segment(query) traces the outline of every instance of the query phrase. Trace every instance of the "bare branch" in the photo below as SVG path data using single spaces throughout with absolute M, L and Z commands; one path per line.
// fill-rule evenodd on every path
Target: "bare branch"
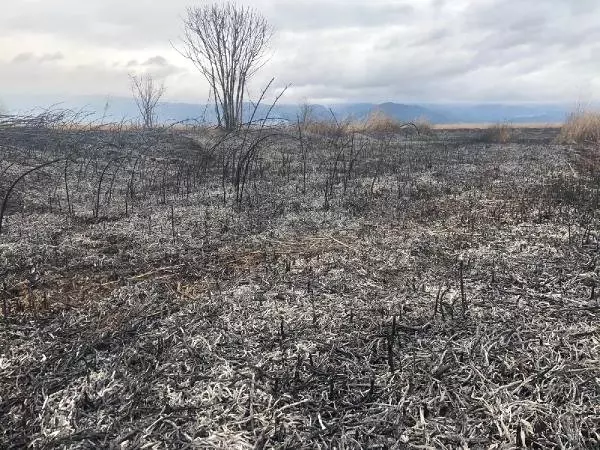
M 159 85 L 150 74 L 144 74 L 142 75 L 130 75 L 132 92 L 138 109 L 142 119 L 143 126 L 148 129 L 153 128 L 156 124 L 156 108 L 160 100 L 163 96 L 165 92 L 165 87 L 162 81 Z
M 246 93 L 247 82 L 265 62 L 265 53 L 274 32 L 265 18 L 252 8 L 230 2 L 223 4 L 215 4 L 188 8 L 184 23 L 183 48 L 176 50 L 192 62 L 207 80 L 214 98 L 216 114 L 219 125 L 230 131 L 239 128 L 243 122 L 243 104 Z

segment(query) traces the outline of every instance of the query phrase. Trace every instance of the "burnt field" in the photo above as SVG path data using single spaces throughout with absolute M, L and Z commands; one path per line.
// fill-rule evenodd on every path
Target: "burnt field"
M 496 143 L 482 130 L 435 130 L 431 134 L 399 133 L 315 132 L 303 127 L 256 129 L 229 136 L 207 129 L 166 129 L 144 132 L 118 127 L 71 126 L 59 115 L 40 119 L 6 120 L 0 126 L 0 200 L 6 199 L 0 241 L 0 447 L 5 448 L 452 448 L 600 448 L 600 293 L 598 287 L 600 167 L 596 149 L 555 144 L 556 129 L 514 129 L 506 142 Z

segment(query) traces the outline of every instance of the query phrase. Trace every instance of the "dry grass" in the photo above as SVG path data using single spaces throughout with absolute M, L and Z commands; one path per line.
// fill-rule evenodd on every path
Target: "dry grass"
M 453 131 L 462 130 L 482 130 L 494 125 L 493 123 L 455 123 L 451 124 L 436 124 L 431 126 L 435 130 L 449 130 Z M 548 130 L 559 129 L 563 127 L 563 123 L 520 123 L 513 126 L 514 129 L 531 129 Z
M 419 134 L 427 136 L 432 135 L 434 132 L 434 127 L 432 123 L 425 117 L 420 117 L 414 122 L 417 127 L 419 131 Z
M 357 126 L 363 130 L 360 130 L 369 133 L 399 133 L 405 126 L 405 124 L 379 110 L 375 110 L 369 114 L 369 116 L 362 123 L 358 123 Z
M 311 120 L 309 119 L 303 123 L 304 130 L 317 135 L 329 137 L 339 137 L 344 135 L 350 130 L 350 122 L 348 121 L 338 122 L 334 120 Z
M 304 123 L 305 130 L 312 133 L 324 136 L 341 136 L 350 133 L 383 134 L 393 134 L 398 133 L 407 128 L 407 124 L 396 119 L 379 110 L 375 110 L 370 113 L 366 119 L 362 120 L 357 120 L 350 118 L 343 121 L 328 120 L 322 121 L 308 119 Z M 420 134 L 430 134 L 433 129 L 430 123 L 424 118 L 420 118 L 413 123 L 418 126 Z
M 513 135 L 514 129 L 511 124 L 503 123 L 499 123 L 486 127 L 488 128 L 483 129 L 479 137 L 482 142 L 489 143 L 505 144 L 509 142 Z
M 575 143 L 582 144 L 587 143 L 600 144 L 600 112 L 590 111 L 579 107 L 576 111 L 570 114 L 562 128 L 561 133 L 559 138 L 561 143 Z

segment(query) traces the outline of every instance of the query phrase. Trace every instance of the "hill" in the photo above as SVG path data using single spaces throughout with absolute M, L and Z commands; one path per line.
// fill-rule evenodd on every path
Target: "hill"
M 409 104 L 386 102 L 381 104 L 369 103 L 343 103 L 331 105 L 311 105 L 311 115 L 318 120 L 330 120 L 334 115 L 337 120 L 354 119 L 358 120 L 366 118 L 371 112 L 378 110 L 403 122 L 424 118 L 435 124 L 484 123 L 506 122 L 519 123 L 550 123 L 563 122 L 570 109 L 568 105 L 548 104 L 464 104 L 460 103 L 448 104 Z M 22 112 L 51 107 L 83 110 L 90 113 L 90 119 L 118 121 L 124 119 L 137 121 L 138 113 L 134 99 L 123 97 L 79 96 L 68 97 L 7 95 L 0 94 L 4 107 L 13 112 Z M 212 105 L 194 103 L 164 102 L 157 107 L 157 114 L 160 122 L 168 123 L 192 120 L 208 123 L 216 123 L 216 116 Z M 292 104 L 279 104 L 271 111 L 271 118 L 283 121 L 295 122 L 301 111 L 301 106 Z M 260 120 L 267 115 L 270 105 L 259 106 L 254 120 Z M 245 112 L 244 116 L 249 119 L 253 110 L 253 104 L 247 103 L 244 108 Z

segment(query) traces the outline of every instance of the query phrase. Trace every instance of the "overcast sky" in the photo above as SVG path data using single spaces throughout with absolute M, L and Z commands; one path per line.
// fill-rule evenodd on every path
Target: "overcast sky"
M 574 102 L 600 99 L 600 0 L 256 0 L 246 2 L 262 12 L 276 29 L 270 61 L 253 80 L 251 95 L 274 75 L 278 87 L 291 83 L 285 103 L 308 101 L 326 103 L 351 101 L 444 102 L 452 101 L 501 102 Z M 206 84 L 196 70 L 170 47 L 181 34 L 181 19 L 186 6 L 203 3 L 186 0 L 4 0 L 0 20 L 0 96 L 12 94 L 92 95 L 130 96 L 128 74 L 148 71 L 165 79 L 168 100 L 202 102 L 207 98 Z

